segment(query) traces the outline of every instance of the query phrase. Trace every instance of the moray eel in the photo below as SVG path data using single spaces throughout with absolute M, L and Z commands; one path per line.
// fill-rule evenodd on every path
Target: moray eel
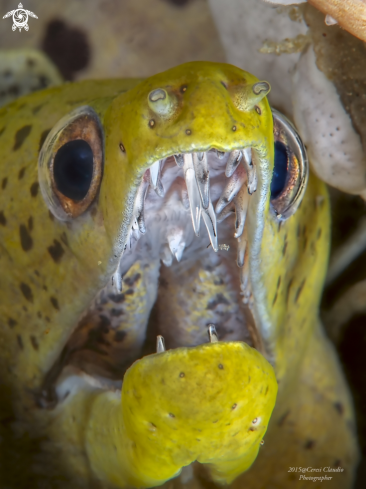
M 223 64 L 191 62 L 144 80 L 85 81 L 51 88 L 25 96 L 4 107 L 0 112 L 1 182 L 0 230 L 1 302 L 0 306 L 1 470 L 2 487 L 41 487 L 54 488 L 200 487 L 263 488 L 307 487 L 308 481 L 300 478 L 299 467 L 328 468 L 328 487 L 350 488 L 357 456 L 352 405 L 337 359 L 319 324 L 318 310 L 329 249 L 329 204 L 326 189 L 308 170 L 305 150 L 294 127 L 267 103 L 269 84 L 238 68 Z

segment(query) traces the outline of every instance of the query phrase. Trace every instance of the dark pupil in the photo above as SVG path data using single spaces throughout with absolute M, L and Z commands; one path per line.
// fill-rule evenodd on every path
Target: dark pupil
M 281 193 L 284 189 L 286 184 L 287 170 L 287 160 L 288 160 L 286 147 L 281 141 L 276 141 L 274 147 L 275 145 L 274 160 L 274 166 L 272 179 L 271 186 L 271 198 L 277 198 Z
M 68 142 L 59 149 L 54 160 L 54 179 L 58 190 L 67 197 L 75 201 L 81 201 L 87 194 L 92 180 L 93 170 L 93 153 L 91 147 L 86 141 L 80 139 Z

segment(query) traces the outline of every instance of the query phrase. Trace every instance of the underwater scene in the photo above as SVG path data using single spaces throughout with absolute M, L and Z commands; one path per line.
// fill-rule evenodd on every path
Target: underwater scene
M 357 0 L 55 0 L 0 0 L 0 489 L 306 489 L 362 489 L 366 483 L 366 3 Z

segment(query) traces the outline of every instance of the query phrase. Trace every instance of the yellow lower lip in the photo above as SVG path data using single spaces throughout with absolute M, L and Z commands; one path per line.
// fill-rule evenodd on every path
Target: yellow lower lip
M 181 468 L 196 460 L 210 465 L 211 475 L 216 482 L 229 483 L 254 462 L 276 401 L 277 384 L 272 366 L 259 352 L 242 342 L 217 342 L 190 348 L 179 348 L 161 353 L 147 356 L 135 362 L 126 373 L 123 383 L 121 399 L 111 401 L 109 393 L 102 393 L 95 398 L 91 409 L 87 432 L 87 448 L 91 463 L 101 479 L 107 480 L 119 487 L 152 487 L 160 484 L 178 474 Z

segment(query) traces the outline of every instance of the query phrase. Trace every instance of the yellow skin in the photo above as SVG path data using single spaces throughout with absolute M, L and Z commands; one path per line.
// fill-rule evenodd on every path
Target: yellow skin
M 17 100 L 0 111 L 1 187 L 0 258 L 0 338 L 1 344 L 0 373 L 1 461 L 5 466 L 1 476 L 7 487 L 38 487 L 144 487 L 160 485 L 179 474 L 181 468 L 195 461 L 207 464 L 206 474 L 217 483 L 229 483 L 231 488 L 290 487 L 307 487 L 308 481 L 298 481 L 298 474 L 289 473 L 289 467 L 343 467 L 344 472 L 334 474 L 327 487 L 350 488 L 357 456 L 351 401 L 334 353 L 320 328 L 318 309 L 327 262 L 329 243 L 329 204 L 325 186 L 312 175 L 299 210 L 280 225 L 270 208 L 270 186 L 273 164 L 273 134 L 271 110 L 266 99 L 257 100 L 247 87 L 258 79 L 234 66 L 201 62 L 183 65 L 140 82 L 136 80 L 87 81 L 49 89 Z M 257 155 L 258 188 L 251 198 L 247 218 L 250 278 L 254 303 L 253 312 L 266 357 L 242 342 L 222 342 L 177 349 L 145 357 L 133 364 L 124 377 L 122 393 L 84 385 L 52 409 L 43 409 L 36 403 L 45 377 L 58 358 L 80 318 L 98 292 L 110 280 L 131 225 L 133 203 L 143 172 L 156 160 L 178 153 L 215 149 L 227 151 L 252 145 Z M 85 213 L 67 223 L 51 216 L 38 188 L 37 164 L 41 138 L 64 116 L 83 104 L 92 107 L 101 119 L 105 141 L 104 172 L 98 196 Z M 171 106 L 153 112 L 148 102 L 148 93 L 160 87 L 172 93 Z M 130 298 L 126 308 L 148 307 L 143 301 L 148 289 L 148 280 L 137 286 L 139 300 Z M 266 443 L 252 467 L 268 424 Z M 178 477 L 167 483 L 166 487 L 182 487 Z M 193 476 L 190 487 L 202 487 L 198 475 Z M 135 334 L 125 350 L 133 348 L 140 334 Z M 138 262 L 133 271 L 145 272 Z M 119 150 L 122 140 L 126 152 Z M 258 104 L 261 115 L 252 107 Z M 134 322 L 125 327 L 134 329 Z

